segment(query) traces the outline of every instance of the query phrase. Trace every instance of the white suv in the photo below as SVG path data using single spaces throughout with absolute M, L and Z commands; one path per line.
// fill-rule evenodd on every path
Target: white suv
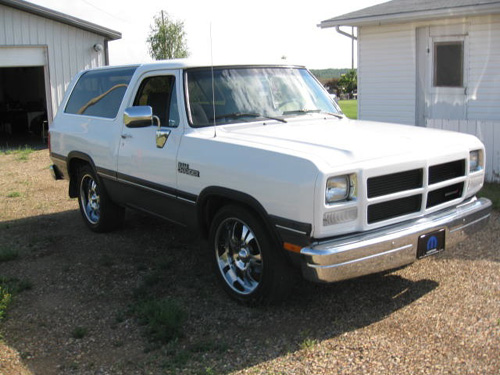
M 290 288 L 294 269 L 300 269 L 305 278 L 319 282 L 331 282 L 396 268 L 443 250 L 485 225 L 490 215 L 491 201 L 475 198 L 484 181 L 484 146 L 475 136 L 402 125 L 347 120 L 316 79 L 304 67 L 260 65 L 256 66 L 199 66 L 183 60 L 142 65 L 103 68 L 81 72 L 73 79 L 50 130 L 51 156 L 54 163 L 52 170 L 55 177 L 70 179 L 70 197 L 78 198 L 84 222 L 94 231 L 109 231 L 122 225 L 125 208 L 137 209 L 183 225 L 196 227 L 209 242 L 218 276 L 227 292 L 237 300 L 252 303 L 265 303 L 281 299 Z

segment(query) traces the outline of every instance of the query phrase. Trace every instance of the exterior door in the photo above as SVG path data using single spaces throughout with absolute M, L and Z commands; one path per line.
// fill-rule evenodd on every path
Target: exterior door
M 179 94 L 179 74 L 176 72 L 168 73 L 151 72 L 143 77 L 135 96 L 133 106 L 150 105 L 157 120 L 152 126 L 137 128 L 132 128 L 122 125 L 118 162 L 118 179 L 121 183 L 124 196 L 123 200 L 130 206 L 144 207 L 148 211 L 168 218 L 169 200 L 175 200 L 177 184 L 177 153 L 182 138 L 183 128 L 180 124 L 178 102 Z M 156 141 L 158 128 L 157 123 L 159 119 L 163 133 L 169 133 L 167 141 L 162 145 L 157 145 Z
M 424 125 L 427 119 L 467 120 L 467 87 L 468 39 L 465 24 L 434 27 L 425 27 L 417 30 L 417 75 L 419 79 L 417 83 L 417 125 Z M 423 99 L 418 97 L 423 95 Z M 420 90 L 418 82 L 420 82 Z

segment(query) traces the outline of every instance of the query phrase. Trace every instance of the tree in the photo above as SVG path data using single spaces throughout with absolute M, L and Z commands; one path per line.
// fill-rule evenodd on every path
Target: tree
M 156 60 L 180 58 L 185 58 L 189 55 L 185 39 L 186 35 L 184 31 L 184 23 L 181 21 L 175 21 L 170 18 L 168 14 L 162 10 L 158 15 L 154 17 L 154 21 L 152 26 L 150 26 L 150 32 L 147 41 L 149 45 L 149 55 Z
M 357 73 L 355 69 L 351 70 L 347 73 L 342 75 L 338 83 L 340 90 L 344 93 L 351 95 L 357 90 Z

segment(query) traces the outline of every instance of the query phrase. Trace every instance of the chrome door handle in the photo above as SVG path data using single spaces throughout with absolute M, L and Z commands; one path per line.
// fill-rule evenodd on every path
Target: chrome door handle
M 171 132 L 172 131 L 168 129 L 162 130 L 163 129 L 158 129 L 156 132 L 156 147 L 159 148 L 163 148 L 165 145 Z
M 130 134 L 121 134 L 121 138 L 123 139 L 132 138 L 132 135 Z

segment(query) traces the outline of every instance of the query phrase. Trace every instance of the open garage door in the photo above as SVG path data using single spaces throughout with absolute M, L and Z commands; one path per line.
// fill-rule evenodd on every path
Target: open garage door
M 0 47 L 0 147 L 38 143 L 43 142 L 46 132 L 48 114 L 47 110 L 48 106 L 47 93 L 49 93 L 46 76 L 46 61 L 45 48 L 35 47 Z

